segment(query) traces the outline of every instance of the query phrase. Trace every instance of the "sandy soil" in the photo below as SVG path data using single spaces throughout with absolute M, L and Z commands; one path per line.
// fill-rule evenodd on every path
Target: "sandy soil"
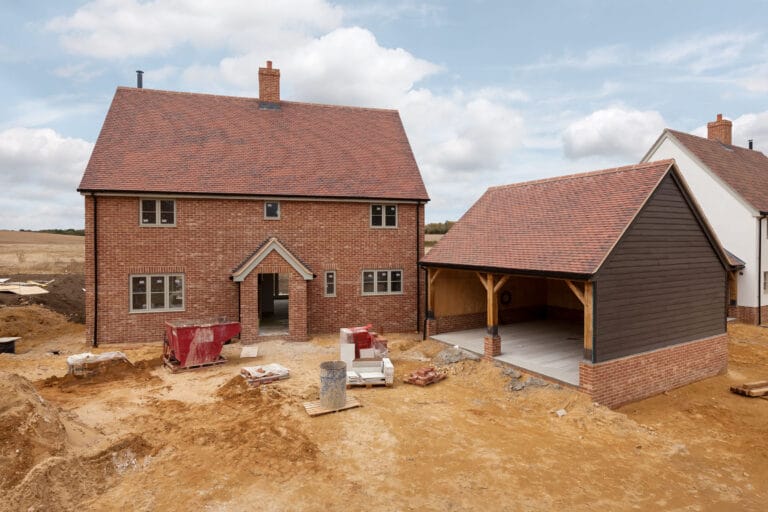
M 0 383 L 0 427 L 5 430 L 0 453 L 0 510 L 321 510 L 329 508 L 389 510 L 594 510 L 763 511 L 768 497 L 768 400 L 736 396 L 727 390 L 732 383 L 768 378 L 768 332 L 755 327 L 733 326 L 729 373 L 613 411 L 593 404 L 581 393 L 553 386 L 529 386 L 518 392 L 508 390 L 513 378 L 491 363 L 466 360 L 443 367 L 450 377 L 425 389 L 401 383 L 407 373 L 430 363 L 445 346 L 432 341 L 420 342 L 415 335 L 389 335 L 397 377 L 395 387 L 348 390 L 364 407 L 310 419 L 301 403 L 318 398 L 319 363 L 337 357 L 336 336 L 318 337 L 307 343 L 268 342 L 261 345 L 258 359 L 239 360 L 240 345 L 225 345 L 226 365 L 173 375 L 159 366 L 160 345 L 107 346 L 99 350 L 123 350 L 135 365 L 118 365 L 94 379 L 66 377 L 66 354 L 84 351 L 82 325 L 19 343 L 19 355 L 0 355 L 0 373 Z M 246 388 L 237 374 L 242 365 L 278 362 L 292 369 L 292 378 L 257 389 Z
M 0 230 L 0 277 L 9 277 L 4 274 L 30 273 L 83 273 L 84 255 L 84 237 L 79 236 Z

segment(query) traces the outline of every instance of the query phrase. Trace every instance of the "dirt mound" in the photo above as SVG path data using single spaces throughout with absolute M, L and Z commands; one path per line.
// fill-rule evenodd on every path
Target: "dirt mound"
M 82 327 L 76 327 L 67 321 L 67 317 L 38 305 L 26 306 L 0 308 L 0 329 L 4 336 L 20 336 L 24 342 L 57 336 L 63 334 L 69 334 Z
M 125 359 L 115 359 L 101 362 L 88 369 L 94 374 L 83 376 L 68 374 L 62 377 L 53 376 L 42 381 L 42 387 L 57 387 L 62 390 L 76 386 L 83 386 L 115 382 L 121 380 L 132 379 L 138 381 L 160 381 L 157 377 L 151 374 L 153 370 L 161 365 L 161 357 L 150 360 L 145 360 L 132 363 Z
M 157 451 L 140 435 L 132 435 L 110 444 L 92 455 L 79 457 L 55 456 L 46 459 L 31 469 L 17 486 L 9 490 L 4 501 L 0 506 L 0 510 L 14 511 L 19 510 L 37 511 L 54 510 L 73 510 L 89 500 L 96 498 L 123 476 L 131 472 L 143 470 Z
M 39 304 L 66 317 L 70 322 L 85 323 L 85 305 L 84 274 L 15 274 L 0 277 L 8 277 L 12 281 L 25 281 L 29 280 L 40 281 L 55 280 L 46 287 L 48 294 L 25 296 L 21 296 L 10 293 L 0 293 L 0 305 L 11 306 L 18 306 L 34 304 Z
M 59 417 L 58 411 L 43 400 L 28 380 L 13 373 L 0 372 L 0 448 L 0 489 L 10 489 L 23 479 L 29 470 L 41 461 L 64 450 L 66 431 Z

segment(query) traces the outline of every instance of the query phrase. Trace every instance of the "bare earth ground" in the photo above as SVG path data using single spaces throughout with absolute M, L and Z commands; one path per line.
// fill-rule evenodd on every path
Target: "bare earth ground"
M 9 298 L 0 304 L 0 335 L 23 335 L 16 355 L 0 354 L 0 510 L 319 510 L 330 508 L 385 511 L 416 510 L 585 510 L 764 511 L 768 495 L 768 400 L 737 396 L 727 390 L 732 383 L 768 379 L 768 329 L 731 325 L 729 373 L 612 411 L 593 405 L 587 397 L 573 390 L 534 385 L 517 392 L 508 390 L 512 378 L 488 362 L 462 361 L 445 367 L 447 380 L 423 389 L 402 383 L 403 375 L 428 363 L 444 346 L 432 341 L 420 342 L 415 334 L 388 335 L 397 376 L 395 387 L 348 390 L 364 407 L 315 418 L 307 416 L 301 403 L 319 398 L 319 363 L 339 356 L 336 336 L 318 337 L 307 343 L 270 342 L 260 345 L 260 358 L 239 361 L 240 344 L 225 345 L 226 365 L 173 375 L 160 366 L 161 344 L 100 347 L 94 351 L 124 350 L 134 365 L 114 365 L 104 374 L 88 380 L 66 376 L 66 355 L 85 351 L 83 326 L 69 321 L 82 311 L 81 275 L 57 276 L 46 303 L 25 305 Z M 10 265 L 0 277 L 72 273 L 70 264 L 82 265 L 82 237 L 0 232 L 0 262 Z M 240 366 L 278 362 L 292 369 L 292 378 L 251 391 L 237 377 Z
M 239 361 L 240 344 L 225 345 L 226 365 L 173 375 L 159 366 L 160 344 L 107 346 L 96 351 L 122 349 L 136 366 L 116 365 L 105 374 L 89 380 L 66 376 L 65 355 L 84 351 L 82 326 L 66 322 L 62 317 L 39 306 L 0 309 L 47 325 L 20 341 L 17 355 L 0 354 L 0 485 L 2 510 L 319 510 L 338 507 L 348 510 L 592 510 L 761 511 L 768 498 L 768 400 L 740 397 L 727 391 L 731 383 L 768 378 L 768 332 L 757 327 L 732 326 L 730 372 L 611 412 L 573 390 L 533 386 L 517 392 L 507 390 L 511 378 L 491 363 L 464 360 L 446 367 L 449 378 L 425 389 L 401 383 L 404 374 L 426 364 L 445 347 L 434 341 L 420 342 L 415 334 L 389 335 L 397 377 L 395 387 L 348 390 L 364 407 L 311 419 L 301 404 L 318 398 L 319 363 L 338 357 L 336 336 L 318 337 L 307 343 L 268 342 L 260 345 L 259 358 Z M 242 365 L 278 362 L 292 369 L 291 379 L 250 390 L 236 376 Z M 568 412 L 561 418 L 554 413 L 561 407 Z

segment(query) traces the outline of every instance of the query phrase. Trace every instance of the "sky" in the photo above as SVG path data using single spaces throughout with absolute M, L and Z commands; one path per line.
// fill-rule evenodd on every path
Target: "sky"
M 706 136 L 706 123 L 721 113 L 733 122 L 733 143 L 744 146 L 753 138 L 756 150 L 768 150 L 768 0 L 721 1 L 645 0 L 454 1 L 448 2 L 285 0 L 152 0 L 34 1 L 0 0 L 0 190 L 0 229 L 83 228 L 83 199 L 76 190 L 117 86 L 136 86 L 135 69 L 144 70 L 145 88 L 258 97 L 258 68 L 270 59 L 281 72 L 281 97 L 286 100 L 398 109 L 431 198 L 426 211 L 426 222 L 457 220 L 489 186 L 637 163 L 666 127 Z

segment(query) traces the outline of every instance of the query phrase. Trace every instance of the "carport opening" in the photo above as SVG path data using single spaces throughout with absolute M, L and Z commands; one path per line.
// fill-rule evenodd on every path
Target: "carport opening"
M 264 273 L 259 275 L 259 336 L 288 334 L 289 330 L 289 273 Z
M 584 306 L 563 280 L 536 277 L 512 276 L 499 292 L 498 303 L 499 335 L 501 339 L 501 355 L 495 359 L 573 385 L 579 385 L 579 363 L 584 358 Z M 451 271 L 444 270 L 435 281 L 435 315 L 439 334 L 432 336 L 437 340 L 459 346 L 480 354 L 484 354 L 484 337 L 486 333 L 486 293 L 475 272 Z M 575 282 L 576 286 L 583 287 L 583 283 Z

